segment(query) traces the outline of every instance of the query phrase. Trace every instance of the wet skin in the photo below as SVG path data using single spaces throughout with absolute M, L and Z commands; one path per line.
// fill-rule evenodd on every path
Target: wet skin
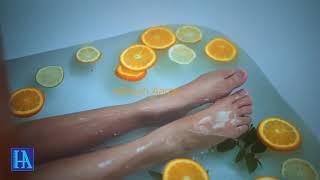
M 67 115 L 47 118 L 17 125 L 18 144 L 34 145 L 37 157 L 37 161 L 42 163 L 36 173 L 29 174 L 31 179 L 117 179 L 140 169 L 163 161 L 167 159 L 178 157 L 193 150 L 214 145 L 222 141 L 226 138 L 233 138 L 237 137 L 247 130 L 250 123 L 250 114 L 252 110 L 250 97 L 243 90 L 230 95 L 233 90 L 241 86 L 247 79 L 246 71 L 239 70 L 224 70 L 206 73 L 193 81 L 167 94 L 147 98 L 137 102 L 130 104 L 99 109 Z M 151 123 L 166 123 L 172 121 L 147 135 L 135 141 L 115 147 L 82 154 L 80 152 L 86 151 L 92 147 L 117 135 L 125 133 L 133 129 L 139 128 Z M 211 105 L 207 108 L 191 115 L 185 114 L 198 106 L 208 103 Z M 30 142 L 22 141 L 26 139 Z

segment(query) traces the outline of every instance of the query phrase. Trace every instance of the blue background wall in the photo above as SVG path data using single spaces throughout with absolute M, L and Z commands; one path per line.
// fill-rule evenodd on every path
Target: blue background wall
M 320 136 L 320 120 L 319 116 L 320 86 L 318 71 L 320 64 L 320 0 L 314 0 L 271 0 L 265 1 L 249 0 L 245 1 L 231 0 L 218 1 L 212 0 L 160 0 L 156 1 L 150 0 L 57 0 L 53 1 L 41 0 L 29 0 L 25 1 L 11 0 L 0 0 L 1 21 L 6 56 L 6 60 L 60 48 L 93 40 L 109 37 L 149 26 L 163 24 L 187 23 L 207 26 L 226 34 L 246 50 L 261 68 L 279 92 L 288 102 L 308 123 L 311 128 Z

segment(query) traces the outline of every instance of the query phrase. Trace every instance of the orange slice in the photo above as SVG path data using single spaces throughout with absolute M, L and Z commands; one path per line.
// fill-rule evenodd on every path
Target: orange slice
M 234 60 L 237 54 L 237 50 L 235 46 L 232 43 L 225 39 L 221 38 L 215 38 L 208 43 L 205 48 L 205 51 L 208 56 L 214 60 L 221 62 L 228 62 Z
M 23 118 L 24 117 L 30 117 L 40 112 L 44 104 L 45 98 L 44 94 L 38 89 L 34 88 L 26 88 L 18 90 L 11 95 L 10 99 L 10 103 L 9 103 L 11 111 L 12 112 L 14 116 Z
M 279 178 L 278 177 L 270 176 L 258 176 L 254 179 L 257 180 L 279 180 Z
M 209 180 L 209 177 L 205 169 L 198 163 L 197 162 L 190 159 L 175 159 L 171 161 L 166 164 L 163 175 L 163 180 Z
M 279 118 L 275 118 L 274 117 L 263 120 L 259 124 L 257 130 L 257 134 L 259 138 L 262 142 L 264 144 L 271 149 L 277 151 L 292 151 L 298 148 L 301 143 L 301 137 L 299 132 L 297 128 L 287 121 Z
M 117 67 L 115 72 L 116 76 L 117 76 L 122 79 L 124 80 L 131 81 L 137 81 L 141 80 L 146 76 L 147 72 L 146 70 L 138 71 L 133 71 L 122 66 L 123 65 L 118 65 L 118 67 Z
M 140 71 L 148 69 L 152 67 L 155 63 L 157 58 L 155 53 L 154 50 L 147 46 L 143 45 L 133 45 L 123 51 L 120 56 L 120 62 L 122 66 L 130 70 L 136 71 Z
M 142 42 L 146 45 L 152 48 L 157 49 L 164 49 L 169 47 L 175 43 L 176 39 L 175 35 L 170 29 L 163 27 L 154 27 L 150 28 L 145 31 L 144 32 L 141 37 Z

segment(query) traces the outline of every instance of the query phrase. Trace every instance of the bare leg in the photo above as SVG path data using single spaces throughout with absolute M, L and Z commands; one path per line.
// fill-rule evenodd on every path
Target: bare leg
M 10 169 L 9 159 L 10 155 L 10 148 L 13 143 L 11 142 L 15 142 L 15 132 L 14 134 L 15 127 L 10 118 L 9 110 L 8 105 L 9 94 L 8 94 L 6 73 L 5 66 L 3 59 L 3 55 L 2 42 L 1 31 L 0 33 L 0 179 L 19 179 L 17 178 L 13 178 Z
M 142 138 L 130 143 L 109 149 L 102 150 L 71 158 L 64 159 L 49 163 L 41 167 L 37 172 L 32 174 L 32 179 L 70 179 L 84 180 L 91 179 L 118 179 L 132 172 L 150 165 L 172 158 L 180 156 L 195 149 L 202 148 L 217 144 L 227 138 L 235 138 L 247 131 L 251 121 L 250 116 L 252 110 L 250 97 L 243 90 L 218 101 L 207 109 L 173 122 L 156 130 L 148 135 Z
M 42 162 L 74 154 L 84 149 L 102 142 L 111 138 L 116 134 L 122 134 L 129 131 L 143 126 L 149 123 L 160 122 L 168 119 L 173 120 L 182 116 L 195 107 L 202 104 L 210 102 L 227 95 L 234 89 L 243 84 L 247 80 L 247 75 L 244 71 L 238 70 L 224 70 L 204 74 L 194 81 L 165 95 L 150 97 L 132 104 L 111 107 L 55 117 L 19 124 L 17 128 L 17 133 L 20 140 L 19 144 L 35 146 L 36 157 L 36 161 Z

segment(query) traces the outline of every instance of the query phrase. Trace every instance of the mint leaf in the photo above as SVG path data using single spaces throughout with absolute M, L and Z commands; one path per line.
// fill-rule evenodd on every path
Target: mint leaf
M 256 158 L 257 162 L 258 163 L 261 168 L 262 166 L 262 164 L 260 160 Z
M 154 179 L 152 180 L 162 180 L 162 174 L 158 172 L 150 170 L 148 171 L 149 175 Z
M 236 141 L 232 139 L 228 139 L 226 140 L 221 143 L 217 145 L 217 151 L 220 152 L 224 152 L 228 151 L 232 149 L 237 145 L 237 141 Z
M 245 145 L 245 147 L 247 147 L 254 143 L 258 140 L 258 138 L 256 134 L 256 130 L 255 127 L 252 127 L 248 132 L 246 135 L 247 136 L 244 136 L 242 140 L 244 141 Z
M 243 159 L 246 153 L 246 149 L 245 148 L 241 148 L 238 153 L 235 159 L 236 164 L 237 163 Z
M 248 134 L 251 130 L 253 127 L 254 129 L 253 124 L 251 124 L 248 130 L 236 139 L 241 140 L 243 140 Z
M 252 153 L 248 153 L 248 155 L 247 153 L 245 157 L 246 163 L 246 165 L 249 173 L 252 173 L 256 169 L 258 165 L 258 160 L 254 157 L 256 156 Z
M 251 148 L 251 152 L 256 153 L 261 153 L 265 152 L 267 148 L 264 144 L 259 141 L 256 141 Z
M 215 146 L 213 146 L 209 148 L 208 151 L 210 153 L 216 152 L 215 151 Z

